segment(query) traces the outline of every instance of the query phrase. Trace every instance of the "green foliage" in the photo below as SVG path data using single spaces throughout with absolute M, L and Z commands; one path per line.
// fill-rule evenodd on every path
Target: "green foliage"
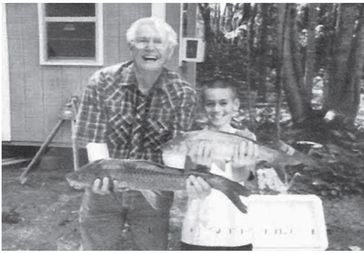
M 247 66 L 246 53 L 247 55 L 246 49 L 230 43 L 228 42 L 221 42 L 216 45 L 212 45 L 208 51 L 207 50 L 206 60 L 204 63 L 200 63 L 197 67 L 198 75 L 197 81 L 198 83 L 206 81 L 213 80 L 214 78 L 224 76 L 237 79 L 237 80 L 246 81 L 246 70 Z
M 223 76 L 235 79 L 241 83 L 241 90 L 248 90 L 248 68 L 250 65 L 251 89 L 256 90 L 259 76 L 258 67 L 259 62 L 255 61 L 259 57 L 264 57 L 264 66 L 268 74 L 268 78 L 273 79 L 270 75 L 275 67 L 277 48 L 276 50 L 275 25 L 277 14 L 273 4 L 269 4 L 268 12 L 267 23 L 267 40 L 263 49 L 260 46 L 259 36 L 261 35 L 262 21 L 263 16 L 259 13 L 255 16 L 255 21 L 251 23 L 254 34 L 250 37 L 252 41 L 252 48 L 248 48 L 248 26 L 249 19 L 252 15 L 251 4 L 237 4 L 232 10 L 231 18 L 225 17 L 226 13 L 220 17 L 211 6 L 205 8 L 210 8 L 210 21 L 207 25 L 210 27 L 207 29 L 210 33 L 206 36 L 207 44 L 205 62 L 197 64 L 197 84 L 214 79 L 217 76 Z M 251 61 L 249 63 L 249 51 L 250 49 Z M 218 26 L 219 20 L 223 22 Z
M 205 27 L 206 51 L 205 62 L 197 64 L 197 88 L 200 83 L 211 81 L 217 77 L 226 77 L 236 79 L 240 85 L 238 91 L 242 107 L 250 112 L 257 102 L 264 102 L 273 103 L 268 99 L 283 87 L 285 93 L 290 94 L 290 97 L 282 97 L 282 103 L 286 98 L 289 102 L 290 111 L 293 116 L 300 114 L 297 118 L 293 117 L 294 123 L 298 123 L 299 119 L 305 119 L 310 120 L 316 117 L 316 110 L 325 110 L 322 101 L 327 101 L 334 93 L 327 93 L 331 86 L 328 81 L 322 86 L 317 86 L 313 78 L 325 72 L 330 77 L 334 74 L 330 72 L 338 52 L 334 50 L 336 43 L 345 38 L 338 38 L 338 26 L 340 19 L 340 9 L 345 4 L 328 3 L 304 4 L 261 3 L 225 4 L 199 4 Z M 278 29 L 281 30 L 279 21 L 282 17 L 278 17 L 280 11 L 283 7 L 288 8 L 290 20 L 284 19 L 283 29 L 289 29 L 291 36 L 285 43 L 291 42 L 291 46 L 284 48 L 286 59 L 292 59 L 293 69 L 283 69 L 285 77 L 281 76 L 278 51 L 282 43 L 278 36 Z M 319 92 L 321 97 L 319 106 L 311 99 L 314 92 Z M 356 21 L 356 31 L 360 26 L 358 18 L 360 5 L 358 4 L 358 11 L 353 11 Z M 312 32 L 314 28 L 315 40 L 311 38 Z M 340 103 L 340 99 L 333 99 L 335 103 Z M 272 121 L 274 117 L 271 114 L 268 121 Z M 298 94 L 296 99 L 292 99 L 293 94 Z M 344 92 L 335 92 L 344 96 Z M 313 67 L 306 70 L 307 65 Z M 291 53 L 288 48 L 294 48 Z M 276 114 L 282 114 L 281 109 Z M 305 108 L 300 111 L 296 108 Z M 287 76 L 292 78 L 287 81 Z M 243 105 L 248 103 L 248 108 Z M 332 80 L 326 76 L 325 79 Z M 288 53 L 293 54 L 287 57 Z M 293 80 L 298 80 L 296 84 Z

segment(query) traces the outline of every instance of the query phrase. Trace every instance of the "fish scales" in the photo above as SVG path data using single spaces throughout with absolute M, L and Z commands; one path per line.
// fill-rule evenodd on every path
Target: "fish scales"
M 201 130 L 185 132 L 174 138 L 162 145 L 163 159 L 169 163 L 167 164 L 176 164 L 173 166 L 181 167 L 184 165 L 186 156 L 193 146 L 200 145 L 201 142 L 208 142 L 212 149 L 212 155 L 214 162 L 223 163 L 232 159 L 235 149 L 243 142 L 254 142 L 258 147 L 258 154 L 256 158 L 256 162 L 266 162 L 275 168 L 279 174 L 283 174 L 279 170 L 286 165 L 295 166 L 295 165 L 304 164 L 308 166 L 317 167 L 318 165 L 315 161 L 306 155 L 296 150 L 293 155 L 259 144 L 253 139 L 230 133 L 212 130 L 208 130 Z
M 120 173 L 118 169 L 111 171 L 106 171 L 109 173 L 109 177 L 118 181 L 124 181 L 128 182 L 129 188 L 138 190 L 143 189 L 170 191 L 180 190 L 184 189 L 185 179 L 185 175 L 182 173 L 184 172 L 178 173 L 169 174 L 165 172 L 157 171 L 150 170 L 137 167 L 138 168 L 126 168 L 122 174 Z M 168 180 L 162 180 L 167 177 L 168 175 Z
M 160 165 L 156 163 L 138 160 L 108 159 L 102 159 L 88 164 L 84 166 L 77 171 L 66 174 L 66 178 L 71 187 L 78 189 L 83 189 L 92 186 L 95 179 L 99 178 L 108 177 L 113 180 L 120 182 L 126 183 L 128 189 L 137 190 L 168 191 L 175 191 L 185 189 L 185 180 L 187 176 L 192 174 L 203 178 L 211 187 L 221 191 L 230 199 L 239 210 L 245 213 L 247 208 L 241 201 L 240 196 L 248 196 L 251 192 L 246 188 L 238 183 L 217 175 L 212 174 L 208 172 L 190 171 L 187 173 L 183 170 Z
M 186 132 L 179 136 L 167 142 L 166 144 L 162 145 L 163 155 L 175 154 L 176 155 L 186 155 L 193 145 L 198 145 L 202 142 L 208 142 L 211 146 L 212 150 L 216 152 L 213 153 L 213 158 L 217 160 L 228 161 L 232 158 L 234 151 L 240 143 L 245 142 L 252 142 L 256 143 L 256 141 L 250 138 L 246 138 L 239 135 L 217 131 L 209 130 L 201 130 L 195 131 Z M 285 157 L 286 159 L 286 155 L 273 149 L 260 145 L 258 145 L 259 150 L 257 159 L 272 162 L 276 160 L 279 154 Z

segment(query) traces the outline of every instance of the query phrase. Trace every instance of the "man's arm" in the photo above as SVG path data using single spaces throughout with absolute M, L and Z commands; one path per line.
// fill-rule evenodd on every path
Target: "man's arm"
M 91 78 L 88 85 L 85 90 L 80 105 L 77 119 L 75 135 L 74 137 L 79 144 L 86 147 L 89 161 L 90 162 L 100 159 L 109 158 L 109 153 L 106 142 L 107 122 L 107 114 L 100 90 L 98 90 L 98 84 L 103 82 L 103 76 L 97 71 Z M 100 179 L 96 179 L 92 188 L 93 192 L 104 195 L 109 193 L 109 178 L 103 178 L 102 181 Z
M 100 93 L 102 90 L 98 88 L 99 83 L 105 82 L 103 75 L 97 72 L 90 78 L 89 84 L 86 87 L 83 93 L 78 112 L 75 130 L 74 137 L 77 142 L 79 146 L 85 147 L 89 143 L 106 143 L 107 121 L 107 112 L 105 106 L 103 97 Z

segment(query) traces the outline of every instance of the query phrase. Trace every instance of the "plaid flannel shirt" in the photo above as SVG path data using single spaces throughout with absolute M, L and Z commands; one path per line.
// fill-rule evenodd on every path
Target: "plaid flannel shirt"
M 74 139 L 83 147 L 88 143 L 106 143 L 112 158 L 144 159 L 162 163 L 160 145 L 173 137 L 180 131 L 187 131 L 191 128 L 196 105 L 196 92 L 189 84 L 181 79 L 177 73 L 164 69 L 147 96 L 143 95 L 139 90 L 133 67 L 133 62 L 127 62 L 108 67 L 98 71 L 92 76 L 88 85 L 85 90 L 80 104 Z

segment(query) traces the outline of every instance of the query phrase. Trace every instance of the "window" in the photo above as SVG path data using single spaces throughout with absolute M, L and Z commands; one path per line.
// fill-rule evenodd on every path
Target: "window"
M 46 3 L 39 4 L 40 44 L 40 64 L 49 65 L 103 65 L 102 29 L 102 15 L 101 4 L 96 3 Z

